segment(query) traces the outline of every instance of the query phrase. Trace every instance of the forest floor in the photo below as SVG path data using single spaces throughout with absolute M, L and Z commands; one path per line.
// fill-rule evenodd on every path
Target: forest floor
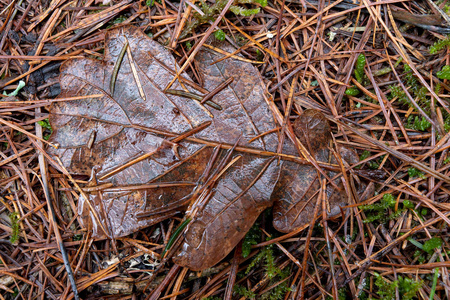
M 450 195 L 450 104 L 450 35 L 450 4 L 445 0 L 432 1 L 384 0 L 375 1 L 259 0 L 175 1 L 171 0 L 121 1 L 12 0 L 0 2 L 0 86 L 3 91 L 0 104 L 0 299 L 403 299 L 450 299 L 449 257 Z M 103 131 L 128 128 L 118 117 L 96 131 L 71 127 L 77 121 L 56 117 L 58 110 L 74 114 L 82 124 L 88 124 L 89 103 L 96 95 L 84 85 L 73 87 L 59 71 L 62 64 L 65 73 L 76 72 L 67 67 L 93 72 L 85 78 L 108 75 L 112 80 L 104 83 L 112 92 L 126 90 L 121 75 L 121 60 L 146 65 L 137 58 L 148 49 L 130 50 L 135 40 L 114 50 L 114 33 L 131 25 L 146 33 L 137 42 L 151 38 L 163 46 L 170 55 L 158 57 L 167 64 L 174 58 L 173 82 L 183 72 L 182 86 L 187 107 L 192 107 L 191 101 L 200 101 L 214 89 L 207 87 L 213 65 L 225 58 L 225 68 L 231 58 L 245 75 L 238 81 L 251 84 L 249 92 L 261 85 L 261 98 L 247 100 L 267 110 L 268 126 L 255 122 L 259 140 L 265 135 L 296 144 L 292 123 L 308 109 L 314 109 L 326 116 L 331 127 L 332 139 L 319 146 L 335 156 L 334 163 L 320 161 L 308 145 L 296 154 L 286 154 L 274 143 L 267 152 L 242 145 L 229 154 L 241 153 L 244 160 L 254 154 L 263 157 L 279 158 L 310 166 L 317 181 L 309 184 L 314 190 L 308 197 L 313 208 L 295 229 L 283 233 L 276 230 L 272 222 L 278 208 L 267 205 L 248 215 L 247 228 L 257 219 L 245 237 L 223 242 L 230 254 L 199 272 L 174 263 L 171 258 L 200 214 L 190 211 L 184 216 L 185 206 L 177 207 L 155 221 L 136 224 L 126 219 L 105 221 L 92 195 L 104 197 L 121 188 L 119 172 L 138 162 L 115 157 L 118 151 L 134 147 L 99 146 Z M 154 136 L 166 136 L 157 151 L 177 151 L 178 142 L 184 139 L 194 142 L 193 131 L 181 137 L 164 133 L 172 127 L 155 123 Z M 215 178 L 198 191 L 214 193 L 232 170 L 241 156 L 236 156 Z M 186 174 L 170 172 L 159 173 L 174 182 L 173 195 L 191 185 Z M 337 216 L 327 217 L 327 210 L 338 207 L 324 190 L 337 184 L 345 204 L 339 207 Z M 223 116 L 214 103 L 222 103 L 221 90 L 238 83 L 225 82 L 209 96 L 210 114 Z M 133 93 L 146 97 L 148 88 L 130 62 L 129 79 L 138 84 Z M 101 176 L 88 159 L 118 164 L 119 171 Z M 99 237 L 98 230 L 114 227 L 119 231 L 122 224 L 131 224 L 125 236 Z M 344 160 L 334 151 L 338 145 L 353 149 L 360 157 L 355 161 Z M 198 61 L 204 50 L 223 58 L 209 64 Z M 151 191 L 152 180 L 126 187 L 134 191 Z M 56 149 L 57 145 L 76 150 L 71 162 Z M 211 142 L 208 147 L 230 148 L 234 145 L 230 142 Z M 215 233 L 206 237 L 220 240 L 222 228 L 214 227 Z M 183 91 L 172 89 L 170 99 L 180 98 Z M 179 151 L 182 158 L 189 147 L 180 143 Z M 212 247 L 202 254 L 213 257 L 217 248 Z M 215 46 L 222 42 L 233 45 L 227 50 Z M 109 113 L 106 104 L 95 113 Z M 151 80 L 159 81 L 159 73 L 151 73 Z M 91 58 L 92 66 L 84 63 L 83 58 Z M 247 128 L 235 128 L 238 132 L 245 134 Z M 120 62 L 108 61 L 115 54 Z M 295 204 L 307 202 L 294 197 Z M 130 118 L 137 121 L 139 110 Z M 199 97 L 191 88 L 205 94 Z M 310 137 L 311 144 L 321 137 Z M 146 134 L 153 129 L 142 127 Z M 236 122 L 225 120 L 227 126 Z M 134 198 L 140 192 L 130 192 Z

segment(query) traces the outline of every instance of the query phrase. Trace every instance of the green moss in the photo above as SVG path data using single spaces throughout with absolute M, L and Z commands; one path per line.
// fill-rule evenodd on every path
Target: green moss
M 346 89 L 345 94 L 351 96 L 356 96 L 360 94 L 360 90 L 355 86 L 352 86 L 354 87 L 348 88 Z
M 260 241 L 261 232 L 259 228 L 259 224 L 255 223 L 252 227 L 247 233 L 243 240 L 242 247 L 242 256 L 245 258 L 250 254 L 251 250 L 251 246 L 254 245 L 258 244 L 259 239 Z
M 214 4 L 210 5 L 206 4 L 205 0 L 200 0 L 200 4 L 203 15 L 202 15 L 197 12 L 193 12 L 193 21 L 187 24 L 180 36 L 180 39 L 182 39 L 195 30 L 198 26 L 215 20 L 225 7 L 229 1 L 225 0 L 217 0 Z M 260 8 L 247 8 L 236 4 L 255 4 L 259 5 L 263 7 L 267 5 L 267 0 L 235 0 L 233 4 L 229 10 L 236 15 L 245 16 L 250 16 L 260 12 Z
M 220 30 L 216 30 L 214 33 L 215 38 L 220 41 L 224 41 L 226 37 L 226 35 L 223 30 L 219 29 Z
M 403 207 L 407 209 L 414 209 L 414 205 L 413 202 L 412 202 L 409 200 L 404 200 L 403 203 Z
M 11 227 L 12 231 L 10 237 L 10 241 L 13 245 L 15 243 L 19 240 L 19 214 L 16 212 L 14 212 L 9 214 L 9 218 L 11 223 Z
M 405 82 L 410 94 L 412 98 L 416 99 L 417 104 L 426 112 L 430 112 L 430 107 L 431 99 L 427 95 L 427 91 L 426 87 L 422 86 L 414 75 L 410 67 L 405 63 L 403 74 L 405 78 Z M 412 104 L 405 91 L 399 86 L 390 85 L 390 99 L 397 98 L 401 104 L 405 105 L 416 110 L 416 107 Z
M 431 253 L 436 249 L 442 246 L 443 241 L 441 238 L 437 237 L 434 237 L 424 243 L 423 248 L 422 250 L 428 253 Z
M 265 270 L 265 274 L 269 280 L 269 285 L 272 285 L 288 277 L 290 273 L 288 269 L 282 270 L 275 264 L 275 258 L 274 253 L 273 244 L 271 244 L 262 248 L 260 252 L 253 258 L 251 262 L 247 268 L 246 273 L 247 274 L 257 265 L 263 264 Z M 283 299 L 286 292 L 291 290 L 288 285 L 287 280 L 274 288 L 261 295 L 259 299 L 265 299 L 274 300 Z M 242 290 L 242 287 L 238 288 Z
M 450 66 L 448 65 L 444 66 L 443 66 L 442 70 L 437 72 L 436 74 L 438 78 L 443 79 L 450 79 Z
M 426 131 L 431 127 L 431 123 L 428 122 L 425 117 L 414 116 L 410 115 L 407 120 L 407 122 L 405 125 L 405 127 L 411 129 L 419 131 Z
M 398 288 L 400 299 L 405 300 L 410 300 L 416 297 L 417 293 L 422 286 L 423 281 L 416 281 L 407 277 L 398 276 L 398 280 L 396 280 L 390 283 L 380 275 L 378 273 L 374 273 L 375 279 L 376 277 L 375 284 L 378 289 L 377 294 L 381 300 L 389 300 L 396 299 L 396 288 Z
M 416 168 L 412 167 L 411 167 L 409 168 L 408 169 L 408 174 L 410 179 L 414 178 L 419 177 L 423 179 L 425 179 L 426 178 L 423 172 L 422 172 Z
M 450 161 L 450 156 L 446 158 L 443 163 L 444 165 L 449 163 Z
M 429 50 L 430 54 L 435 54 L 443 49 L 448 47 L 449 45 L 450 47 L 450 36 L 447 37 L 447 38 L 440 40 L 432 45 Z
M 419 242 L 411 237 L 410 238 L 409 236 L 408 241 L 415 246 L 421 250 L 416 250 L 414 253 L 414 257 L 417 258 L 418 263 L 423 263 L 429 259 L 434 252 L 434 250 L 442 246 L 443 242 L 443 240 L 442 239 L 438 237 L 434 237 L 428 240 L 423 244 Z
M 397 211 L 393 212 L 396 204 L 396 200 L 393 195 L 388 193 L 384 195 L 380 202 L 378 203 L 371 204 L 359 206 L 359 209 L 366 212 L 366 219 L 362 222 L 367 223 L 371 223 L 376 221 L 380 223 L 384 223 L 390 220 L 397 219 L 406 209 L 404 202 L 402 208 L 397 209 Z M 410 203 L 405 203 L 408 205 Z
M 234 292 L 241 296 L 246 297 L 244 298 L 254 299 L 256 298 L 256 294 L 252 291 L 244 287 L 239 285 L 235 285 L 233 288 Z
M 376 285 L 378 289 L 377 293 L 381 300 L 390 300 L 395 299 L 395 293 L 396 289 L 398 286 L 398 282 L 396 281 L 390 283 L 380 275 L 378 273 L 374 273 L 376 279 L 375 281 L 375 285 Z
M 260 8 L 248 9 L 240 6 L 236 6 L 232 5 L 231 7 L 230 5 L 230 11 L 231 11 L 236 15 L 244 16 L 249 16 L 254 15 L 260 12 Z

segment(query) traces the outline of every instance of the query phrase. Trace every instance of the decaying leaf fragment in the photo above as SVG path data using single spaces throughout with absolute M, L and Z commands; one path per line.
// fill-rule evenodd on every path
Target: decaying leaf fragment
M 61 98 L 102 94 L 101 97 L 72 101 L 56 102 L 51 106 L 50 121 L 54 130 L 50 141 L 60 144 L 60 149 L 50 149 L 51 154 L 60 157 L 65 167 L 73 174 L 91 175 L 88 199 L 79 198 L 79 210 L 85 226 L 93 231 L 95 238 L 124 236 L 183 211 L 194 201 L 203 200 L 195 207 L 190 207 L 193 220 L 188 224 L 182 244 L 174 259 L 176 263 L 198 271 L 211 266 L 226 256 L 244 236 L 261 212 L 275 203 L 275 225 L 279 230 L 286 231 L 310 222 L 312 206 L 307 206 L 303 211 L 299 208 L 305 197 L 315 192 L 301 192 L 315 187 L 317 172 L 312 166 L 278 161 L 272 157 L 234 151 L 227 160 L 227 150 L 216 148 L 222 145 L 237 145 L 262 150 L 276 152 L 279 138 L 276 133 L 265 134 L 250 143 L 251 139 L 277 127 L 263 95 L 264 89 L 257 70 L 249 63 L 229 58 L 213 65 L 212 63 L 223 56 L 205 48 L 197 54 L 196 61 L 204 86 L 199 88 L 185 73 L 170 88 L 198 95 L 211 91 L 224 82 L 233 78 L 231 83 L 211 99 L 223 109 L 219 110 L 201 104 L 194 100 L 163 92 L 179 68 L 171 54 L 161 45 L 149 38 L 137 28 L 129 26 L 108 31 L 105 41 L 105 56 L 103 60 L 85 59 L 66 61 L 61 68 L 60 82 L 62 90 Z M 318 145 L 309 145 L 317 160 L 328 162 L 327 140 L 323 142 L 300 138 L 304 144 L 317 141 Z M 333 208 L 344 203 L 340 190 L 330 203 Z M 320 117 L 312 116 L 305 121 L 308 126 L 318 120 L 319 127 L 327 126 Z M 283 151 L 293 155 L 297 153 L 291 142 L 286 139 Z M 223 44 L 219 48 L 230 53 L 235 49 Z M 311 128 L 308 135 L 312 136 L 315 129 Z M 99 227 L 98 220 L 104 225 Z

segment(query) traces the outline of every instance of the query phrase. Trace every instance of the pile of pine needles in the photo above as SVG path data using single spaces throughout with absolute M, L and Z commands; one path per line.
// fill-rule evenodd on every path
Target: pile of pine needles
M 448 226 L 450 213 L 449 192 L 450 186 L 448 149 L 450 145 L 449 69 L 450 23 L 447 1 L 362 0 L 358 2 L 310 0 L 240 1 L 225 1 L 166 0 L 122 1 L 13 0 L 0 2 L 0 86 L 4 92 L 0 100 L 0 299 L 171 299 L 352 299 L 356 297 L 363 299 L 450 299 Z M 132 23 L 173 52 L 180 66 L 191 60 L 208 36 L 227 41 L 235 46 L 239 54 L 255 63 L 279 114 L 295 119 L 304 109 L 317 108 L 331 117 L 335 142 L 356 149 L 361 158 L 360 163 L 347 169 L 383 170 L 388 176 L 367 181 L 376 193 L 363 203 L 352 202 L 338 219 L 317 222 L 314 227 L 283 235 L 271 227 L 270 213 L 264 213 L 236 250 L 217 266 L 199 273 L 168 263 L 160 269 L 148 262 L 148 256 L 162 251 L 179 222 L 179 218 L 169 219 L 125 238 L 96 241 L 79 223 L 77 205 L 79 194 L 73 182 L 85 182 L 86 178 L 73 178 L 52 168 L 45 151 L 48 137 L 51 133 L 47 109 L 60 93 L 58 81 L 59 67 L 63 61 L 82 56 L 101 59 L 104 51 L 103 40 L 107 29 Z M 192 63 L 185 69 L 196 79 L 196 65 Z

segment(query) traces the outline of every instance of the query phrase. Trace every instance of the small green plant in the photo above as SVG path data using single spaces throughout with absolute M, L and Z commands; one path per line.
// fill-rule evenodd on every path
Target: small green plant
M 274 261 L 273 248 L 273 244 L 266 246 L 254 257 L 252 261 L 247 268 L 246 273 L 248 274 L 251 270 L 253 268 L 258 264 L 264 261 L 265 265 L 266 273 L 269 279 L 271 279 L 275 277 L 276 276 L 281 274 L 281 270 L 275 265 Z
M 259 13 L 260 9 L 258 8 L 253 9 L 249 9 L 239 6 L 233 6 L 233 4 L 230 8 L 230 12 L 231 11 L 236 15 L 245 16 L 243 17 L 248 16 L 254 15 L 258 13 Z
M 410 300 L 416 297 L 417 293 L 422 286 L 423 281 L 416 281 L 407 277 L 398 276 L 398 280 L 396 280 L 390 283 L 380 275 L 378 273 L 374 273 L 375 279 L 376 277 L 375 284 L 378 288 L 377 295 L 383 300 L 389 300 L 396 299 L 395 294 L 397 287 L 399 291 L 400 299 L 405 300 Z
M 256 298 L 256 294 L 252 291 L 244 287 L 239 285 L 235 285 L 233 288 L 234 292 L 241 296 L 246 297 L 244 298 L 254 299 Z
M 406 122 L 405 127 L 411 129 L 419 131 L 426 131 L 431 127 L 431 123 L 427 121 L 428 120 L 424 117 L 414 116 L 410 115 L 407 119 L 407 124 Z
M 449 156 L 446 158 L 445 159 L 443 163 L 444 165 L 449 163 L 450 161 L 450 156 Z
M 427 97 L 427 91 L 426 87 L 422 86 L 414 75 L 408 64 L 404 64 L 404 70 L 403 74 L 406 80 L 406 85 L 409 89 L 409 92 L 413 98 L 418 100 L 416 100 L 418 104 L 424 111 L 429 112 L 430 110 L 430 105 L 431 101 L 429 97 Z M 390 98 L 398 98 L 399 102 L 407 106 L 416 110 L 416 107 L 412 104 L 405 91 L 401 87 L 392 85 L 390 88 Z
M 408 174 L 410 179 L 414 178 L 419 177 L 423 179 L 425 179 L 426 178 L 423 172 L 422 172 L 416 168 L 415 167 L 411 167 L 409 168 L 408 169 Z
M 407 277 L 398 276 L 398 283 L 399 293 L 402 300 L 410 300 L 416 297 L 417 293 L 422 286 L 423 282 L 424 281 L 416 281 Z
M 444 65 L 440 72 L 439 70 L 436 74 L 437 76 L 437 77 L 441 79 L 450 79 L 450 66 L 448 65 L 445 66 Z
M 379 295 L 382 300 L 390 300 L 395 299 L 395 293 L 396 289 L 398 286 L 398 281 L 395 281 L 390 283 L 380 275 L 378 273 L 374 273 L 375 279 L 376 277 L 375 284 L 378 288 L 377 294 Z
M 408 240 L 409 242 L 421 250 L 416 250 L 414 253 L 414 257 L 416 257 L 419 263 L 423 263 L 424 262 L 433 254 L 434 250 L 440 247 L 441 247 L 443 242 L 441 238 L 437 237 L 434 237 L 427 241 L 423 244 L 410 237 Z
M 447 38 L 440 40 L 432 45 L 429 50 L 430 54 L 435 54 L 445 48 L 449 46 L 450 46 L 450 36 L 447 37 Z
M 155 0 L 146 0 L 146 6 L 149 7 L 153 7 L 155 2 Z
M 442 246 L 443 241 L 441 238 L 437 237 L 434 237 L 424 243 L 423 248 L 422 250 L 430 254 L 433 253 L 434 250 Z
M 401 87 L 392 85 L 391 87 L 390 85 L 391 94 L 391 98 L 398 98 L 398 99 L 401 103 L 409 106 L 411 104 L 406 94 Z
M 224 41 L 226 37 L 226 35 L 224 31 L 220 29 L 218 31 L 217 29 L 214 33 L 215 38 L 220 41 Z
M 43 138 L 46 140 L 48 140 L 50 136 L 53 131 L 53 130 L 49 122 L 49 120 L 48 118 L 40 121 L 37 123 L 45 129 L 49 131 L 49 134 L 44 135 Z
M 358 82 L 362 84 L 365 76 L 364 70 L 366 63 L 366 59 L 365 55 L 361 53 L 358 57 L 355 64 L 355 68 L 354 72 L 355 78 Z M 360 93 L 359 89 L 355 86 L 354 86 L 350 88 L 348 88 L 345 92 L 346 94 L 350 96 L 356 96 Z
M 12 244 L 16 243 L 19 239 L 19 215 L 17 212 L 13 212 L 9 214 L 9 218 L 11 223 L 11 227 L 12 231 L 10 237 L 10 241 Z
M 261 248 L 261 250 L 252 260 L 245 272 L 247 274 L 257 265 L 262 264 L 264 265 L 265 273 L 270 282 L 268 283 L 271 285 L 288 277 L 289 275 L 289 269 L 282 270 L 275 264 L 275 260 L 273 252 L 273 244 Z M 267 299 L 274 300 L 283 299 L 284 296 L 290 289 L 286 281 L 285 281 L 274 288 L 261 295 L 259 299 Z M 246 288 L 239 286 L 235 286 L 235 292 L 242 296 L 246 297 L 251 298 L 253 292 L 246 289 Z

